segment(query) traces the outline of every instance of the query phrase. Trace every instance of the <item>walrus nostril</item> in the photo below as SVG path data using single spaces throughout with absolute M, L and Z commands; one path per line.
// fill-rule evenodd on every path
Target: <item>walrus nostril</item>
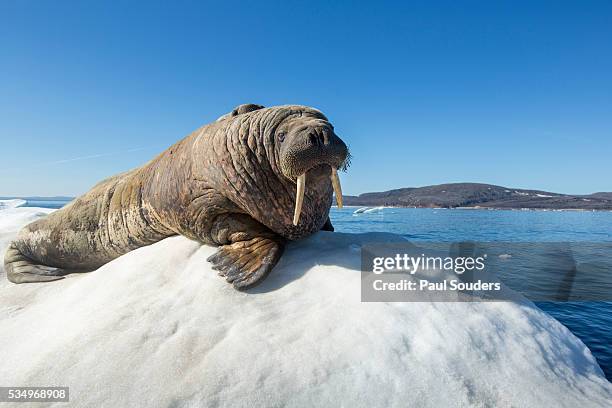
M 317 145 L 317 136 L 312 133 L 311 132 L 308 136 L 309 138 L 309 142 L 313 145 Z
M 315 132 L 309 134 L 309 140 L 312 145 L 322 147 L 325 143 L 324 139 L 322 135 L 315 131 Z

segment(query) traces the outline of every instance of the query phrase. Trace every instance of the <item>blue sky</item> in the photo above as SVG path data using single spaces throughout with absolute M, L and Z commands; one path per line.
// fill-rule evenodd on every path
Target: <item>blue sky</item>
M 612 1 L 493 2 L 489 1 L 381 2 L 374 4 L 350 2 L 164 2 L 25 1 L 0 1 L 0 195 L 74 195 L 82 193 L 102 178 L 140 165 L 193 130 L 244 102 L 271 105 L 294 103 L 315 106 L 325 112 L 353 152 L 353 165 L 342 177 L 344 190 L 349 194 L 439 183 L 470 181 L 574 193 L 612 190 Z

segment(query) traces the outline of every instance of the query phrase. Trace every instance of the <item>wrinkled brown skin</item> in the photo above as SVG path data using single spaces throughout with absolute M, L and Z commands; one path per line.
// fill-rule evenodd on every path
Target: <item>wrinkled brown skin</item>
M 5 256 L 5 268 L 9 280 L 15 283 L 36 282 L 56 280 L 71 272 L 91 271 L 128 252 L 178 234 L 205 244 L 221 246 L 209 259 L 215 269 L 238 289 L 248 288 L 260 282 L 280 259 L 286 241 L 300 239 L 322 229 L 333 230 L 328 217 L 332 199 L 331 167 L 345 167 L 348 153 L 345 145 L 333 132 L 333 128 L 320 111 L 303 106 L 283 106 L 268 108 L 250 104 L 240 106 L 218 120 L 195 131 L 140 168 L 108 178 L 63 208 L 42 219 L 27 225 L 10 245 Z M 306 170 L 307 174 L 306 190 L 300 222 L 296 227 L 292 225 L 296 191 L 296 177 Z

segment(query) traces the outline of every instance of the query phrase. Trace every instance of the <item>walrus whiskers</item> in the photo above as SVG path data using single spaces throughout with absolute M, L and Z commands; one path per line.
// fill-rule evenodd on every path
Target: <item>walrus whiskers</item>
M 338 208 L 342 208 L 343 206 L 343 202 L 342 191 L 340 181 L 337 173 L 337 169 L 332 167 L 331 176 L 331 180 Z
M 293 221 L 293 225 L 298 225 L 302 207 L 305 191 L 306 173 L 304 173 L 297 178 L 297 185 L 296 200 L 294 216 Z

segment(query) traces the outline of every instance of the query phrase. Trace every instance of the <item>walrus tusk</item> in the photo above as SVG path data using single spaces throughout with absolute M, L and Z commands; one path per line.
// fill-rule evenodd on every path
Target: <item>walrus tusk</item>
M 298 224 L 301 212 L 304 196 L 305 190 L 306 172 L 297 178 L 297 187 L 296 200 L 294 216 L 293 221 L 293 226 Z
M 337 173 L 337 169 L 333 168 L 332 169 L 331 176 L 331 180 L 336 198 L 338 208 L 342 208 L 343 206 L 343 202 L 342 191 L 340 181 Z

